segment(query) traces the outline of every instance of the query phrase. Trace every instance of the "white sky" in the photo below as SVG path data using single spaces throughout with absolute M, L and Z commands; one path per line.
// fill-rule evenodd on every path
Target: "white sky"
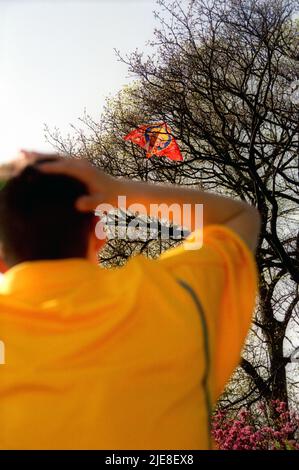
M 21 148 L 41 150 L 52 150 L 45 142 L 43 129 L 46 122 L 51 128 L 56 126 L 66 133 L 69 129 L 69 123 L 76 123 L 77 118 L 83 115 L 84 109 L 96 119 L 100 114 L 105 97 L 118 91 L 128 80 L 127 66 L 118 62 L 113 49 L 119 49 L 123 53 L 130 52 L 136 49 L 145 50 L 145 43 L 152 38 L 155 25 L 153 11 L 156 7 L 155 0 L 50 0 L 0 0 L 0 162 L 11 157 Z

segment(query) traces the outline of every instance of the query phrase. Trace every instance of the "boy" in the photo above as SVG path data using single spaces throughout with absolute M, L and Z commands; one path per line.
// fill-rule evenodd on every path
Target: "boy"
M 242 346 L 250 325 L 257 291 L 257 275 L 254 257 L 260 226 L 260 218 L 256 209 L 243 202 L 192 189 L 115 179 L 81 160 L 48 157 L 24 152 L 29 163 L 9 180 L 0 193 L 0 236 L 3 260 L 7 267 L 0 289 L 0 338 L 5 345 L 5 364 L 0 366 L 0 449 L 210 449 L 210 420 L 212 407 L 238 363 Z M 121 268 L 106 270 L 97 266 L 97 252 L 103 242 L 94 234 L 97 221 L 93 212 L 100 203 L 116 206 L 119 196 L 126 196 L 127 205 L 134 203 L 142 204 L 147 213 L 151 204 L 191 205 L 190 230 L 196 230 L 195 204 L 203 204 L 203 246 L 199 249 L 194 243 L 197 232 L 177 248 L 168 250 L 156 261 L 137 256 Z

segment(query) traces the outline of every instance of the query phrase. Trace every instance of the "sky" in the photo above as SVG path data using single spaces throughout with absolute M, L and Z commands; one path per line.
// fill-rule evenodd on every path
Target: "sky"
M 148 51 L 145 43 L 152 38 L 156 23 L 152 12 L 156 7 L 155 0 L 29 0 L 0 0 L 0 162 L 9 159 L 21 148 L 48 151 L 54 149 L 45 141 L 44 132 L 45 123 L 51 128 L 57 127 L 65 134 L 70 131 L 69 123 L 76 124 L 77 119 L 84 114 L 84 109 L 95 119 L 99 118 L 106 96 L 115 94 L 129 79 L 127 66 L 119 62 L 113 48 L 119 49 L 124 55 L 137 49 Z

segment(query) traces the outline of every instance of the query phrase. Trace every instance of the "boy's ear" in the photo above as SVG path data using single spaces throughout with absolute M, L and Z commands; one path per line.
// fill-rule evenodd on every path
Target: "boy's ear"
M 93 233 L 93 238 L 96 250 L 98 251 L 103 247 L 106 242 L 106 238 L 104 230 L 104 224 L 103 224 L 98 216 L 94 216 L 93 221 L 92 227 Z
M 5 273 L 8 269 L 8 268 L 5 263 L 3 259 L 3 246 L 1 242 L 0 243 L 0 273 Z

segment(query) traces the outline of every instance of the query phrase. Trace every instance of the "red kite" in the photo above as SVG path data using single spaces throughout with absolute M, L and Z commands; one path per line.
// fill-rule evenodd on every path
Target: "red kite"
M 142 125 L 125 136 L 123 140 L 131 141 L 146 150 L 146 157 L 150 159 L 153 155 L 158 156 L 165 156 L 172 160 L 179 161 L 184 161 L 178 145 L 171 133 L 169 126 L 164 122 L 147 125 Z

